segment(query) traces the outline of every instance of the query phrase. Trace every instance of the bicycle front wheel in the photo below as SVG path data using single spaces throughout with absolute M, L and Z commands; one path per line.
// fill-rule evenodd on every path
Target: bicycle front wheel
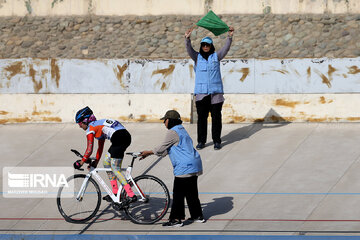
M 69 194 L 64 186 L 61 186 L 58 191 L 57 200 L 57 204 L 59 212 L 63 216 L 66 221 L 73 223 L 82 223 L 86 222 L 95 216 L 99 209 L 101 202 L 101 193 L 98 184 L 91 178 L 88 179 L 87 185 L 83 194 L 78 198 L 78 194 L 80 191 L 86 177 L 86 175 L 81 174 L 77 174 L 66 179 L 69 186 L 74 186 L 74 190 L 73 194 Z
M 170 202 L 170 197 L 169 192 L 165 184 L 161 180 L 156 177 L 149 175 L 142 175 L 133 179 L 138 188 L 146 198 L 145 200 L 142 200 L 139 193 L 137 191 L 132 182 L 128 182 L 132 188 L 133 192 L 137 195 L 138 199 L 136 202 L 128 204 L 130 205 L 124 208 L 125 212 L 134 223 L 143 224 L 152 224 L 158 221 L 164 217 L 168 210 Z M 127 197 L 126 193 L 123 188 L 121 196 L 123 202 Z

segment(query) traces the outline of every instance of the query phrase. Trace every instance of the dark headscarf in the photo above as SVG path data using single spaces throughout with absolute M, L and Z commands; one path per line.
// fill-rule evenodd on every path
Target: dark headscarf
M 200 48 L 199 52 L 204 59 L 208 60 L 208 57 L 215 52 L 215 48 L 213 44 L 211 44 L 210 51 L 206 53 L 203 51 L 201 45 Z
M 182 124 L 182 120 L 178 119 L 168 119 L 169 121 L 168 120 L 168 124 L 167 128 L 170 129 L 175 126 L 178 125 Z

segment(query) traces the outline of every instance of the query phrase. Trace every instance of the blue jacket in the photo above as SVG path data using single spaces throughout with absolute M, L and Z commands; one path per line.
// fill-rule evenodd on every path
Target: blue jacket
M 198 55 L 195 70 L 195 87 L 194 94 L 208 94 L 223 93 L 223 85 L 221 77 L 220 67 L 220 63 L 216 52 L 215 52 L 209 56 L 207 60 L 202 57 L 200 53 Z
M 169 156 L 174 169 L 173 171 L 175 176 L 178 176 L 187 174 L 196 173 L 202 171 L 202 164 L 200 156 L 198 152 L 194 149 L 192 140 L 185 129 L 182 125 L 177 125 L 170 129 L 173 130 L 177 133 L 179 137 L 179 141 L 178 145 L 174 145 L 169 148 L 168 151 Z

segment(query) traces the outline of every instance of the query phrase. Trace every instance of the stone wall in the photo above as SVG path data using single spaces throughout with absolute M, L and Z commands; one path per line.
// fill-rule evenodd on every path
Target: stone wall
M 76 58 L 85 59 L 102 58 L 111 59 L 115 58 L 134 59 L 142 58 L 161 59 L 188 58 L 184 44 L 184 32 L 199 20 L 202 16 L 146 16 L 140 17 L 132 16 L 116 17 L 91 15 L 80 17 L 71 16 L 65 17 L 4 17 L 0 19 L 0 58 Z M 312 58 L 327 57 L 332 58 L 355 57 L 360 55 L 360 43 L 358 39 L 360 31 L 360 15 L 351 14 L 343 15 L 280 15 L 266 14 L 264 15 L 225 15 L 221 16 L 224 21 L 235 28 L 233 45 L 226 58 Z M 192 37 L 193 47 L 198 50 L 200 39 L 207 35 L 214 38 L 216 49 L 221 48 L 225 41 L 226 34 L 216 37 L 202 28 L 196 28 L 193 32 Z

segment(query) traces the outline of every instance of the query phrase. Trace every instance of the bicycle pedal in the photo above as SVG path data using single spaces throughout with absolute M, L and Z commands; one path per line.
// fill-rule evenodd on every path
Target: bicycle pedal
M 123 210 L 124 208 L 123 204 L 119 203 L 112 202 L 112 206 L 114 210 L 119 211 Z
M 112 202 L 113 202 L 112 198 L 108 195 L 107 195 L 102 198 L 102 199 L 106 201 L 111 203 Z

